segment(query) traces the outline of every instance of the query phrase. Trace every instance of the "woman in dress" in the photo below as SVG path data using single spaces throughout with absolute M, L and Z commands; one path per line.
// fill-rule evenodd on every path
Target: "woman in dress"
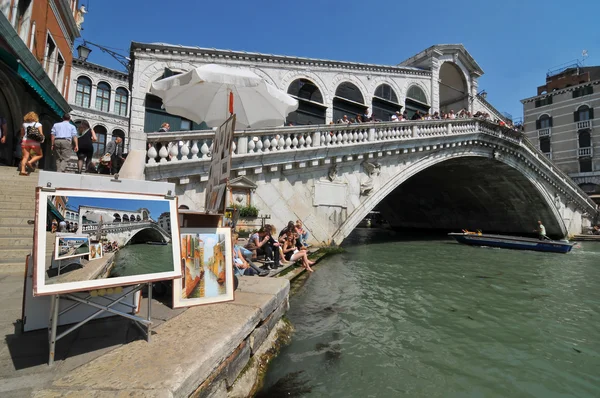
M 91 162 L 94 150 L 93 143 L 97 141 L 96 135 L 93 129 L 91 129 L 88 121 L 82 120 L 78 127 L 78 150 L 77 154 L 78 160 L 78 173 L 81 174 L 83 170 L 87 171 Z
M 28 175 L 26 168 L 29 168 L 32 172 L 34 169 L 34 163 L 38 161 L 44 156 L 40 144 L 42 143 L 33 139 L 30 134 L 37 130 L 43 137 L 43 131 L 42 126 L 39 122 L 39 116 L 34 112 L 29 112 L 24 117 L 24 122 L 21 128 L 21 133 L 22 141 L 21 145 L 22 151 L 22 158 L 20 166 L 20 175 Z

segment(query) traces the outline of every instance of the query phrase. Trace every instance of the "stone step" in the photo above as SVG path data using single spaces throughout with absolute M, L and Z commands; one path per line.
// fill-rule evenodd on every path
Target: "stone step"
M 37 182 L 25 181 L 23 179 L 17 180 L 10 179 L 4 178 L 0 178 L 0 182 L 1 186 L 0 190 L 3 191 L 6 189 L 11 189 L 14 187 L 25 187 L 30 189 L 34 191 L 37 186 Z
M 34 213 L 35 211 L 35 202 L 27 201 L 22 201 L 18 200 L 20 201 L 7 201 L 3 203 L 1 205 L 4 210 L 9 213 L 11 212 L 14 213 L 21 210 L 27 210 L 31 209 Z
M 15 246 L 28 246 L 33 247 L 33 238 L 32 234 L 28 235 L 18 235 L 4 236 L 0 236 L 0 248 L 3 248 Z
M 25 236 L 25 235 L 33 237 L 33 232 L 34 228 L 33 225 L 20 225 L 16 226 L 4 226 L 0 227 L 0 236 L 12 236 L 14 235 Z
M 25 257 L 17 261 L 8 262 L 4 263 L 0 262 L 0 275 L 5 275 L 9 274 L 14 275 L 25 275 L 25 262 L 26 258 Z
M 0 262 L 4 261 L 5 262 L 14 262 L 19 259 L 23 258 L 32 252 L 32 246 L 14 246 L 7 248 L 0 248 Z
M 19 194 L 19 193 L 12 195 L 14 194 L 7 194 L 1 193 L 0 196 L 0 203 L 11 202 L 16 201 L 30 203 L 35 203 L 35 195 L 28 193 Z
M 28 225 L 28 221 L 33 219 L 34 218 L 26 215 L 22 215 L 20 214 L 21 213 L 9 216 L 4 216 L 0 217 L 0 226 L 21 226 Z

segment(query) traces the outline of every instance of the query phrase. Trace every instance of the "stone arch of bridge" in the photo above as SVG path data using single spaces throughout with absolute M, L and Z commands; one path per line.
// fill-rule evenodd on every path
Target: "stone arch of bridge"
M 455 113 L 463 109 L 469 109 L 469 93 L 468 74 L 459 64 L 449 61 L 445 61 L 440 65 L 439 74 L 439 85 L 440 107 L 440 112 L 448 112 L 452 109 Z
M 567 232 L 567 227 L 556 205 L 554 196 L 531 169 L 515 156 L 502 152 L 498 158 L 494 159 L 489 148 L 473 149 L 467 153 L 460 149 L 456 149 L 441 156 L 429 156 L 413 163 L 401 173 L 396 174 L 390 179 L 381 183 L 379 189 L 375 190 L 352 211 L 344 222 L 332 236 L 332 242 L 339 245 L 373 209 L 397 189 L 413 177 L 417 177 L 421 173 L 437 165 L 446 164 L 450 161 L 460 159 L 466 160 L 468 159 L 488 161 L 491 166 L 495 161 L 513 170 L 523 177 L 523 185 L 529 184 L 531 194 L 536 194 L 545 213 L 551 220 L 543 219 L 549 234 L 559 237 L 565 236 Z M 431 189 L 431 194 L 436 195 L 435 188 Z M 531 232 L 535 226 L 533 224 Z
M 121 246 L 129 244 L 134 244 L 150 242 L 156 242 L 160 241 L 169 242 L 171 241 L 171 237 L 167 235 L 162 231 L 154 226 L 149 226 L 132 231 L 132 233 L 127 235 L 125 239 L 121 241 L 114 236 L 109 236 L 107 240 L 114 241 L 114 240 L 119 241 Z

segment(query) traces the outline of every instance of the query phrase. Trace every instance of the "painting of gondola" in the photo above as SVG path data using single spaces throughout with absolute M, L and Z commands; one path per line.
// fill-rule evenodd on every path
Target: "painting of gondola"
M 179 236 L 176 200 L 157 195 L 141 194 L 113 193 L 71 189 L 58 189 L 52 192 L 39 189 L 37 193 L 34 262 L 34 295 L 41 295 L 80 291 L 139 283 L 172 279 L 181 275 Z M 67 236 L 54 236 L 51 229 L 53 220 L 73 219 L 72 225 L 77 229 Z
M 231 232 L 230 228 L 200 228 L 198 229 L 182 229 L 180 235 L 180 261 L 182 277 L 173 281 L 173 307 L 175 308 L 206 304 L 229 301 L 233 300 L 234 296 L 232 257 Z

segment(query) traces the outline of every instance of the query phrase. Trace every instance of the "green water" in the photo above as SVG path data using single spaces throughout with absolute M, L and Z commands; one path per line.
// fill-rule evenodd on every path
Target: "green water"
M 172 244 L 163 245 L 131 244 L 120 248 L 115 257 L 115 266 L 111 273 L 111 277 L 122 276 L 129 276 L 143 274 L 147 274 L 171 271 L 173 270 Z
M 261 396 L 283 396 L 284 392 L 272 386 L 281 380 L 288 379 L 282 385 L 293 392 L 286 396 L 333 397 L 600 397 L 600 243 L 583 243 L 570 254 L 550 254 L 464 246 L 443 238 L 435 241 L 399 241 L 389 232 L 358 228 L 348 240 L 347 252 L 324 260 L 314 273 L 296 285 L 288 317 L 296 329 L 293 340 L 271 364 Z

